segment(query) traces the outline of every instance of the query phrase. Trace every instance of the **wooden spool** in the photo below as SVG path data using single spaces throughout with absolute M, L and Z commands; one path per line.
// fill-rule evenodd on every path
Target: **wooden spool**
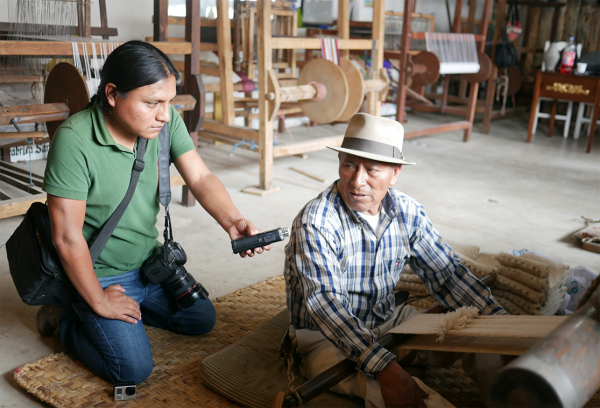
M 371 92 L 379 92 L 379 99 L 382 100 L 387 94 L 389 86 L 389 79 L 386 74 L 381 75 L 382 79 L 372 80 L 364 80 L 360 69 L 348 58 L 342 57 L 340 60 L 340 67 L 344 73 L 349 86 L 348 102 L 342 114 L 337 119 L 337 121 L 344 122 L 349 121 L 353 115 L 359 111 L 363 103 L 366 93 Z
M 267 87 L 268 113 L 270 120 L 275 120 L 282 102 L 298 101 L 303 113 L 316 123 L 330 123 L 336 121 L 348 121 L 361 108 L 366 92 L 378 92 L 379 100 L 386 97 L 389 85 L 389 79 L 382 69 L 381 79 L 369 80 L 364 80 L 358 67 L 346 58 L 341 58 L 339 67 L 333 62 L 323 59 L 313 60 L 303 68 L 298 79 L 298 86 L 280 87 L 277 76 L 273 70 L 269 70 Z
M 484 52 L 478 51 L 478 57 L 480 68 L 478 72 L 473 74 L 463 74 L 463 78 L 470 83 L 481 83 L 486 81 L 490 78 L 492 71 L 493 64 L 490 57 L 486 54 Z
M 51 71 L 46 82 L 44 98 L 44 103 L 64 103 L 69 107 L 70 116 L 86 108 L 90 98 L 85 80 L 75 66 L 69 63 L 61 62 L 54 67 Z M 49 137 L 51 138 L 56 130 L 65 120 L 60 121 L 50 121 L 46 122 Z
M 304 66 L 300 73 L 298 80 L 298 86 L 307 85 L 314 82 L 321 84 L 325 87 L 326 91 L 325 97 L 320 100 L 300 100 L 299 105 L 305 115 L 315 122 L 320 124 L 333 122 L 337 120 L 344 111 L 348 102 L 349 92 L 348 82 L 342 68 L 330 61 L 325 59 L 315 59 Z
M 410 74 L 414 84 L 418 86 L 426 86 L 434 83 L 439 79 L 440 73 L 440 60 L 434 53 L 427 51 L 423 51 L 411 57 L 412 62 Z

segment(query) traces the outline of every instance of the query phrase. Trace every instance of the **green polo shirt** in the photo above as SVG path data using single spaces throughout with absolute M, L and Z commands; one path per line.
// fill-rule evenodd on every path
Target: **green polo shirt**
M 125 196 L 130 180 L 136 153 L 116 143 L 106 127 L 102 111 L 95 105 L 67 119 L 57 130 L 51 142 L 44 179 L 43 190 L 52 195 L 65 198 L 86 201 L 86 211 L 82 234 L 89 243 Z M 156 240 L 159 234 L 155 226 L 160 205 L 158 197 L 158 137 L 148 141 L 144 158 L 145 166 L 131 201 L 112 235 L 94 266 L 97 277 L 117 275 L 139 268 L 160 243 Z M 172 163 L 181 155 L 195 148 L 183 121 L 175 108 L 171 106 L 169 127 L 170 137 L 170 156 Z

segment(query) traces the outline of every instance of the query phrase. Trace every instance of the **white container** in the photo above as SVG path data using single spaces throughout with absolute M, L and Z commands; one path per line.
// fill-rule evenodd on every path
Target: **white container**
M 546 71 L 553 72 L 560 59 L 560 53 L 567 45 L 567 43 L 563 41 L 559 42 L 553 42 L 544 54 L 544 63 Z
M 586 72 L 587 68 L 587 63 L 578 62 L 577 65 L 577 73 L 582 74 Z

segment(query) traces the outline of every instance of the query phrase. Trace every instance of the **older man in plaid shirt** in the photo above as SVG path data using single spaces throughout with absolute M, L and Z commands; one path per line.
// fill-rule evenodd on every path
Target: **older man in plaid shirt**
M 425 407 L 424 399 L 428 396 L 396 361 L 396 356 L 377 342 L 388 330 L 418 313 L 410 306 L 396 306 L 393 290 L 406 263 L 420 277 L 436 300 L 453 310 L 465 306 L 476 306 L 483 315 L 507 314 L 491 295 L 490 290 L 465 268 L 436 231 L 419 203 L 391 187 L 395 184 L 402 165 L 414 164 L 402 156 L 403 128 L 397 121 L 365 114 L 356 114 L 348 126 L 342 146 L 332 149 L 339 152 L 339 180 L 306 205 L 294 221 L 290 241 L 286 248 L 285 274 L 290 325 L 290 337 L 302 357 L 301 372 L 310 379 L 345 358 L 353 360 L 360 372 L 341 382 L 333 391 L 364 398 L 366 406 L 396 406 Z M 419 363 L 432 364 L 432 353 L 422 354 Z

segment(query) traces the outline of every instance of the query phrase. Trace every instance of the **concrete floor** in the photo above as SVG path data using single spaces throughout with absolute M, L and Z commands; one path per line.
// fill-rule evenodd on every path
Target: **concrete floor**
M 462 143 L 462 134 L 457 132 L 412 140 L 405 142 L 404 155 L 418 164 L 403 168 L 396 187 L 421 202 L 438 230 L 446 239 L 478 245 L 487 253 L 526 248 L 549 254 L 573 266 L 584 265 L 600 273 L 600 255 L 582 250 L 570 235 L 585 225 L 582 216 L 600 220 L 600 142 L 597 136 L 594 151 L 585 154 L 585 137 L 577 141 L 558 136 L 546 138 L 547 125 L 541 124 L 532 144 L 526 144 L 527 118 L 496 120 L 489 135 L 477 133 L 481 123 L 476 123 L 471 142 Z M 209 167 L 224 183 L 242 213 L 262 230 L 290 225 L 301 207 L 337 178 L 337 156 L 333 151 L 325 150 L 309 154 L 307 159 L 292 157 L 277 159 L 274 166 L 274 185 L 281 187 L 280 191 L 262 198 L 241 193 L 242 189 L 258 182 L 258 153 L 240 149 L 230 155 L 230 146 L 203 146 L 198 151 Z M 172 210 L 175 238 L 188 252 L 187 268 L 208 290 L 214 298 L 282 273 L 285 243 L 275 244 L 270 253 L 244 260 L 232 255 L 228 235 L 198 206 L 187 208 L 179 205 L 181 188 L 175 188 Z M 0 258 L 0 407 L 26 407 L 43 405 L 26 394 L 13 380 L 12 369 L 52 353 L 53 340 L 40 337 L 35 328 L 36 307 L 25 306 L 19 299 L 9 276 L 6 254 L 2 249 Z M 454 119 L 437 115 L 408 115 L 407 129 L 420 128 Z M 292 130 L 296 140 L 309 136 L 341 134 L 345 127 L 341 126 L 314 129 L 298 128 Z M 0 220 L 0 245 L 6 241 L 20 222 L 22 217 Z M 303 169 L 328 180 L 322 183 L 293 171 L 289 167 Z M 281 142 L 289 141 L 289 135 L 283 134 L 278 136 Z

